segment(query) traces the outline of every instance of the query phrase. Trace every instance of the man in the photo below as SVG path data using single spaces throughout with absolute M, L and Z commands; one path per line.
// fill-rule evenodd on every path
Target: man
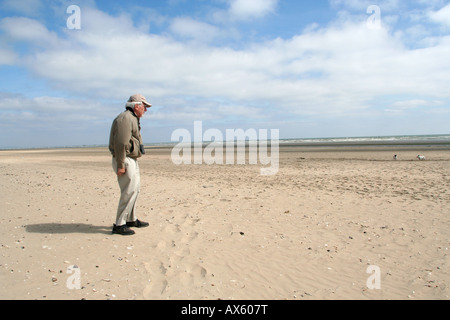
M 135 233 L 130 227 L 135 227 L 139 228 L 148 227 L 149 223 L 138 220 L 136 216 L 136 202 L 140 189 L 140 176 L 139 167 L 137 159 L 142 156 L 145 152 L 140 131 L 140 119 L 151 106 L 147 101 L 145 97 L 139 94 L 136 94 L 130 97 L 126 105 L 126 110 L 116 117 L 112 125 L 110 134 L 109 149 L 112 155 L 112 165 L 117 177 L 121 192 L 121 195 L 117 211 L 116 222 L 113 227 L 112 234 L 131 235 Z

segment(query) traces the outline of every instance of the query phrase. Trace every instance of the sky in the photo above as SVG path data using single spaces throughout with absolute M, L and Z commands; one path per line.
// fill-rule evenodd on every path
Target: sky
M 203 129 L 279 129 L 280 139 L 438 134 L 450 134 L 450 0 L 322 0 L 310 1 L 288 0 L 134 0 L 123 1 L 82 0 L 0 0 L 0 148 L 26 148 L 95 145 L 107 145 L 112 120 L 124 110 L 127 99 L 136 92 L 142 94 L 154 105 L 141 120 L 144 143 L 169 142 L 175 129 L 184 128 L 193 132 L 194 121 L 202 121 Z

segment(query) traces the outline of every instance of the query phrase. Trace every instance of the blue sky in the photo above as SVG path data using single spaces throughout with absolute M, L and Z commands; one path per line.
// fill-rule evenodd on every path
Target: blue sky
M 111 122 L 123 109 L 127 98 L 134 93 L 142 93 L 154 105 L 142 120 L 142 132 L 145 143 L 170 141 L 172 132 L 179 127 L 193 131 L 193 121 L 203 121 L 203 129 L 280 129 L 280 138 L 301 138 L 388 135 L 449 134 L 450 117 L 450 2 L 442 0 L 361 0 L 335 0 L 309 1 L 287 0 L 176 0 L 127 1 L 2 0 L 0 6 L 0 148 L 20 148 L 107 144 Z M 68 28 L 66 21 L 72 17 L 66 8 L 75 4 L 80 10 L 79 30 Z

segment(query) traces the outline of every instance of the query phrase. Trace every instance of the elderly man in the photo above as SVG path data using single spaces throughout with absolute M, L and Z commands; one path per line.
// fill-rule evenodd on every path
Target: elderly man
M 112 125 L 110 134 L 109 149 L 112 155 L 112 165 L 117 177 L 121 192 L 121 195 L 117 211 L 116 222 L 113 227 L 112 234 L 131 235 L 135 233 L 130 227 L 134 227 L 141 228 L 149 226 L 149 223 L 138 220 L 136 216 L 136 202 L 140 189 L 140 176 L 139 167 L 137 159 L 142 156 L 145 152 L 142 139 L 140 132 L 140 119 L 151 106 L 147 101 L 145 97 L 139 94 L 136 94 L 130 97 L 126 105 L 126 110 L 116 117 Z

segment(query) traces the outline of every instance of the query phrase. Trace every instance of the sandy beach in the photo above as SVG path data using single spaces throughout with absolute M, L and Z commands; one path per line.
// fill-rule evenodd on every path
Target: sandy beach
M 111 235 L 119 196 L 119 189 L 111 164 L 111 158 L 106 148 L 0 151 L 0 235 L 0 299 L 68 299 L 72 300 L 139 299 L 263 300 L 360 299 L 449 299 L 450 293 L 450 147 L 433 148 L 406 146 L 322 147 L 281 146 L 279 170 L 275 176 L 260 175 L 261 165 L 173 165 L 169 148 L 149 148 L 146 155 L 139 160 L 141 171 L 141 191 L 138 201 L 138 218 L 151 223 L 149 228 L 136 230 L 135 236 Z M 427 156 L 424 162 L 415 158 L 419 153 Z M 380 272 L 367 273 L 371 266 L 376 266 Z M 397 162 L 392 159 L 393 153 L 398 155 Z

